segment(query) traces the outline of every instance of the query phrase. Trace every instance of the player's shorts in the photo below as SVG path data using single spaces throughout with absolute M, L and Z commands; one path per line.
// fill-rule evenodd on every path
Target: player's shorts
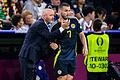
M 62 76 L 69 74 L 73 76 L 74 76 L 74 74 L 76 67 L 76 61 L 74 60 L 57 60 L 57 61 L 54 68 L 55 72 L 55 76 L 57 77 Z
M 36 65 L 37 65 L 36 76 L 36 80 L 49 80 L 48 77 L 48 75 L 45 69 L 45 66 L 44 61 L 40 60 Z

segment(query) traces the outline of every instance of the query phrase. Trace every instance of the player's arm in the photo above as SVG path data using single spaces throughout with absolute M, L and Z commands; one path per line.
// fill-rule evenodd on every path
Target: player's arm
M 86 38 L 83 32 L 80 32 L 79 35 L 81 41 L 83 45 L 82 54 L 84 54 L 85 57 L 88 53 L 87 43 Z

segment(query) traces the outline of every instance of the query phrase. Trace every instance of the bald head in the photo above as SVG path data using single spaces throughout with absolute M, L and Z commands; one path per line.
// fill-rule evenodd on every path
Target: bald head
M 53 9 L 44 9 L 42 15 L 42 17 L 46 23 L 50 22 L 51 23 L 54 19 L 54 13 Z

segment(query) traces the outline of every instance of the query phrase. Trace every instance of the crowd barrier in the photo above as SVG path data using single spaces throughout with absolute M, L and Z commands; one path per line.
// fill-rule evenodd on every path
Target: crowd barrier
M 20 71 L 20 67 L 18 59 L 18 55 L 22 44 L 25 36 L 25 33 L 22 33 L 16 32 L 12 30 L 0 30 L 0 80 L 21 80 Z M 106 31 L 102 31 L 106 33 L 110 36 L 110 43 L 109 56 L 109 60 L 113 61 L 114 62 L 120 62 L 120 31 L 116 30 L 110 30 Z M 87 79 L 86 75 L 86 71 L 85 67 L 83 63 L 83 58 L 84 58 L 82 54 L 81 53 L 82 46 L 80 41 L 78 38 L 78 47 L 77 51 L 78 53 L 77 60 L 77 64 L 76 68 L 77 68 L 75 73 L 74 80 L 85 80 Z M 49 64 L 51 65 L 52 58 L 51 58 L 45 63 L 48 64 L 46 67 L 49 74 L 50 80 L 55 80 L 54 77 L 52 69 L 52 65 L 50 68 Z M 93 32 L 91 32 L 85 31 L 86 36 L 91 33 Z

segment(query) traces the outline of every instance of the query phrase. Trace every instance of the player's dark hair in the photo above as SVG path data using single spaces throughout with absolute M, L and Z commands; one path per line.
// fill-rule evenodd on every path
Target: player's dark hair
M 64 6 L 69 7 L 71 6 L 67 3 L 62 3 L 59 7 L 59 9 L 62 9 Z

